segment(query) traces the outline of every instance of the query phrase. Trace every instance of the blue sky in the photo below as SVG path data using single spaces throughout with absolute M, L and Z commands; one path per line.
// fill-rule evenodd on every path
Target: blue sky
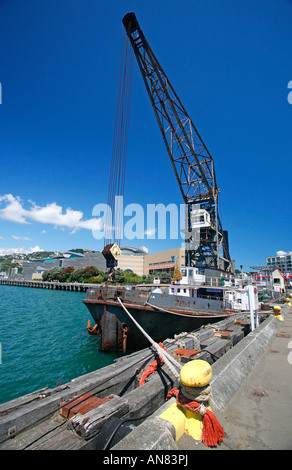
M 292 41 L 292 2 L 288 0 L 155 0 L 85 0 L 51 0 L 47 3 L 36 0 L 0 0 L 0 79 L 2 94 L 0 109 L 0 254 L 15 249 L 29 251 L 35 247 L 47 250 L 65 250 L 78 247 L 101 250 L 103 242 L 94 238 L 91 230 L 94 206 L 107 200 L 119 70 L 123 35 L 122 17 L 133 10 L 147 39 L 213 157 L 220 194 L 220 214 L 223 228 L 229 231 L 230 252 L 238 267 L 265 264 L 265 256 L 273 256 L 278 250 L 291 251 L 291 148 L 292 106 L 288 101 L 288 84 L 292 79 L 291 45 Z M 124 204 L 136 203 L 145 208 L 148 203 L 179 204 L 183 202 L 138 66 L 134 65 Z M 148 239 L 146 234 L 144 239 L 130 240 L 133 246 L 145 245 L 151 252 L 181 246 L 182 239 Z

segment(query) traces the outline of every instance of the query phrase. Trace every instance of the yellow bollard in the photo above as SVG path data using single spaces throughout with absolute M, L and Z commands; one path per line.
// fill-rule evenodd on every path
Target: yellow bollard
M 211 388 L 209 384 L 212 376 L 212 370 L 210 365 L 208 362 L 201 360 L 192 360 L 183 366 L 180 373 L 181 391 L 182 395 L 187 399 L 196 401 L 203 402 L 207 409 L 211 410 L 208 401 L 210 396 Z M 176 441 L 185 433 L 191 436 L 194 440 L 201 441 L 202 439 L 202 415 L 181 407 L 175 402 L 169 408 L 160 415 L 161 418 L 172 423 L 176 432 Z
M 191 394 L 190 398 L 194 398 L 193 389 L 195 387 L 204 387 L 209 384 L 212 377 L 212 370 L 210 365 L 207 361 L 201 360 L 195 360 L 187 363 L 183 366 L 180 373 L 180 377 L 181 385 L 184 387 L 186 394 Z
M 284 321 L 284 320 L 281 314 L 281 307 L 279 306 L 274 306 L 273 309 L 274 314 L 280 321 Z
M 286 298 L 286 303 L 290 306 L 292 306 L 290 302 L 290 298 Z

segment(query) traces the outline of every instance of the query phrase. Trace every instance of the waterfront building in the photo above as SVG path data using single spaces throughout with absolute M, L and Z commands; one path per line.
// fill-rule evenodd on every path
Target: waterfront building
M 37 259 L 33 259 L 29 261 L 23 261 L 23 271 L 18 277 L 24 280 L 41 279 L 42 272 L 56 267 L 65 268 L 71 266 L 77 269 L 89 266 L 94 266 L 103 271 L 107 271 L 105 258 L 100 251 L 94 251 L 84 250 L 84 253 L 79 253 L 72 251 L 67 251 L 63 253 L 56 253 L 52 258 Z M 144 255 L 147 253 L 147 249 L 143 248 L 127 247 L 121 247 L 122 253 L 118 261 L 118 267 L 124 270 L 135 273 L 142 276 L 144 272 Z
M 144 275 L 144 264 L 145 256 L 148 252 L 147 248 L 143 247 L 139 248 L 129 246 L 121 247 L 121 254 L 118 258 L 118 265 L 117 267 L 123 270 L 134 273 L 140 276 Z
M 180 248 L 176 248 L 145 255 L 144 266 L 144 275 L 158 275 L 163 272 L 170 273 L 172 277 L 176 266 L 180 267 L 185 265 L 185 249 L 178 247 Z
M 147 247 L 120 246 L 121 254 L 118 258 L 118 262 L 117 267 L 125 271 L 132 272 L 140 276 L 147 275 L 154 275 L 156 278 L 165 273 L 172 277 L 176 266 L 180 267 L 185 266 L 185 249 L 180 247 L 148 254 Z M 63 253 L 57 253 L 53 256 L 48 258 L 40 259 L 22 260 L 23 272 L 16 277 L 24 280 L 41 279 L 42 272 L 56 267 L 66 268 L 70 266 L 74 268 L 84 268 L 88 266 L 94 266 L 103 271 L 107 271 L 105 258 L 100 251 L 96 251 L 84 250 L 83 253 L 72 251 L 67 251 Z M 206 276 L 215 276 L 211 269 L 206 271 Z
M 39 279 L 42 272 L 57 267 L 65 268 L 71 266 L 75 268 L 84 268 L 88 266 L 94 266 L 103 271 L 106 271 L 106 262 L 101 252 L 97 251 L 98 252 L 87 251 L 83 253 L 79 253 L 69 251 L 62 253 L 57 253 L 54 257 L 45 259 L 33 259 L 29 261 L 23 261 L 23 271 L 18 277 L 24 280 Z
M 275 269 L 279 269 L 282 273 L 288 273 L 292 274 L 292 251 L 288 252 L 289 253 L 282 251 L 278 251 L 276 255 L 276 256 L 266 258 L 267 267 L 271 270 Z

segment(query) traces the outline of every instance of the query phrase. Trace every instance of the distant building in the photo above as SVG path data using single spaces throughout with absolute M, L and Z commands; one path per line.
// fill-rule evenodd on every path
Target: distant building
M 97 251 L 96 252 L 86 251 L 83 253 L 79 253 L 72 251 L 67 251 L 63 253 L 56 253 L 52 258 L 38 259 L 31 259 L 33 260 L 23 262 L 23 270 L 21 274 L 21 279 L 28 280 L 41 278 L 42 272 L 57 267 L 65 268 L 71 266 L 75 268 L 84 268 L 88 266 L 94 266 L 103 271 L 107 271 L 105 259 L 101 252 Z M 121 247 L 122 253 L 118 260 L 118 267 L 124 270 L 135 273 L 142 276 L 144 272 L 144 257 L 148 250 L 144 247 L 138 248 L 128 246 L 126 247 Z
M 273 290 L 277 292 L 285 292 L 285 288 L 288 284 L 289 283 L 285 282 L 285 279 L 281 272 L 277 269 L 273 271 L 271 276 L 272 278 L 272 280 Z
M 150 254 L 146 254 L 144 260 L 144 274 L 151 274 L 155 275 L 163 272 L 167 272 L 173 275 L 176 264 L 179 267 L 185 265 L 185 250 L 182 248 L 175 248 L 173 249 L 167 250 Z
M 162 273 L 167 273 L 173 276 L 175 267 L 180 267 L 185 266 L 185 249 L 180 247 L 149 254 L 147 248 L 143 247 L 121 246 L 121 254 L 118 259 L 118 263 L 117 267 L 123 270 L 135 273 L 139 275 L 152 275 L 156 276 Z M 41 276 L 42 272 L 55 267 L 60 267 L 65 268 L 71 266 L 75 268 L 84 268 L 88 266 L 94 266 L 103 271 L 107 271 L 105 259 L 101 252 L 84 251 L 84 253 L 79 253 L 72 251 L 68 251 L 63 253 L 56 253 L 53 257 L 45 259 L 33 259 L 29 261 L 23 261 L 23 271 L 18 276 L 26 280 L 36 279 Z M 290 258 L 290 267 L 291 265 L 291 254 L 289 254 Z M 205 275 L 213 275 L 207 273 Z
M 35 280 L 42 280 L 42 276 L 43 272 L 45 272 L 47 269 L 43 267 L 39 266 L 37 266 L 33 274 L 32 275 L 32 279 Z
M 118 268 L 131 272 L 135 273 L 141 277 L 144 273 L 144 264 L 145 256 L 148 251 L 145 247 L 138 248 L 129 246 L 121 247 L 121 254 L 118 258 Z
M 278 251 L 276 256 L 266 258 L 267 267 L 271 270 L 275 269 L 279 269 L 282 273 L 292 273 L 292 250 L 288 253 L 283 251 Z
M 55 267 L 67 267 L 72 266 L 75 268 L 84 268 L 88 266 L 94 266 L 103 271 L 107 270 L 106 269 L 106 264 L 105 259 L 101 253 L 102 252 L 87 252 L 83 254 L 69 251 L 68 251 L 61 254 L 59 253 L 54 256 L 55 257 L 44 259 L 35 259 L 28 261 L 23 261 L 23 270 L 21 274 L 21 278 L 25 280 L 29 280 L 38 278 L 41 273 Z

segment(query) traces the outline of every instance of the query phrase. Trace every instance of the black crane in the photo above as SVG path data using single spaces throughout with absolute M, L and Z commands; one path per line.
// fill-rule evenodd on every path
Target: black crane
M 128 37 L 133 48 L 160 130 L 176 176 L 186 208 L 186 230 L 185 238 L 186 266 L 206 267 L 231 272 L 231 260 L 229 252 L 227 231 L 223 231 L 218 212 L 218 195 L 220 190 L 217 186 L 213 159 L 165 73 L 149 45 L 138 23 L 135 13 L 128 13 L 122 20 Z M 218 254 L 222 246 L 223 257 Z

